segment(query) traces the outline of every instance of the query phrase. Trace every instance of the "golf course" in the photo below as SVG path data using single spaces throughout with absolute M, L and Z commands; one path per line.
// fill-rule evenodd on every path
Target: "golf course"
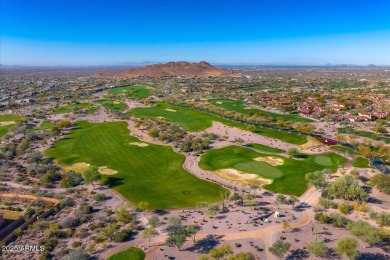
M 98 103 L 111 110 L 114 112 L 121 112 L 127 109 L 127 105 L 120 101 L 112 100 L 99 100 Z
M 91 114 L 95 112 L 96 110 L 92 105 L 91 103 L 81 103 L 77 104 L 71 104 L 59 107 L 53 110 L 53 114 L 61 114 L 68 113 L 81 110 L 83 109 L 87 109 L 87 114 Z
M 126 122 L 92 123 L 82 121 L 76 123 L 75 127 L 67 137 L 56 142 L 44 153 L 49 157 L 55 159 L 58 164 L 64 167 L 68 167 L 78 163 L 104 168 L 110 175 L 104 175 L 101 181 L 117 191 L 135 205 L 142 201 L 149 203 L 151 209 L 163 209 L 193 207 L 199 202 L 216 202 L 220 200 L 220 191 L 225 190 L 219 185 L 198 179 L 183 169 L 184 156 L 174 152 L 171 147 L 145 143 L 130 135 Z
M 23 118 L 25 117 L 13 114 L 6 114 L 4 115 L 0 115 L 0 138 L 6 134 L 15 127 L 17 123 L 25 119 Z
M 202 131 L 211 126 L 213 121 L 220 122 L 228 126 L 236 127 L 242 129 L 247 130 L 248 126 L 247 124 L 232 121 L 212 114 L 189 108 L 185 108 L 160 102 L 152 107 L 143 107 L 135 108 L 129 111 L 130 114 L 138 117 L 155 118 L 163 118 L 169 121 L 174 122 L 182 126 L 188 132 Z M 306 136 L 273 129 L 259 127 L 255 127 L 253 132 L 261 135 L 278 139 L 290 143 L 300 145 L 307 142 Z
M 305 178 L 305 173 L 326 169 L 328 169 L 334 172 L 345 164 L 347 159 L 334 153 L 330 153 L 325 155 L 305 155 L 300 159 L 294 159 L 288 158 L 278 155 L 273 155 L 260 153 L 244 147 L 231 145 L 227 147 L 207 151 L 201 158 L 199 165 L 202 169 L 213 171 L 232 169 L 237 171 L 245 176 L 249 174 L 272 180 L 272 183 L 264 185 L 264 188 L 274 192 L 292 195 L 299 196 L 307 189 L 307 182 Z
M 220 107 L 221 107 L 227 110 L 238 112 L 243 114 L 250 115 L 257 114 L 266 117 L 270 117 L 274 120 L 278 120 L 280 119 L 284 121 L 301 122 L 311 122 L 312 120 L 303 117 L 297 114 L 279 114 L 266 111 L 254 108 L 248 107 L 247 107 L 243 101 L 224 99 L 210 99 L 209 102 L 214 105 Z
M 149 96 L 150 96 L 150 91 L 147 87 L 146 85 L 136 85 L 132 86 L 127 86 L 110 89 L 108 92 L 110 94 L 125 94 L 127 97 L 132 98 L 145 98 Z

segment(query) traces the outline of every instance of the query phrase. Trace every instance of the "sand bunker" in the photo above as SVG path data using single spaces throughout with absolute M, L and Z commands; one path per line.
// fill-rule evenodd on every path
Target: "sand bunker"
M 132 142 L 128 144 L 131 145 L 132 145 L 140 147 L 145 147 L 149 145 L 149 144 L 141 142 Z
M 225 179 L 241 182 L 254 183 L 256 183 L 262 185 L 269 184 L 273 182 L 271 180 L 262 178 L 255 174 L 251 174 L 236 170 L 237 169 L 221 169 L 221 170 L 214 171 L 217 175 Z
M 173 109 L 165 109 L 166 111 L 175 112 L 177 111 Z
M 222 104 L 224 103 L 220 101 L 218 101 L 214 103 L 218 104 Z
M 304 149 L 308 149 L 322 145 L 323 144 L 316 139 L 312 137 L 307 137 L 307 143 L 306 143 L 302 145 L 299 145 Z
M 251 110 L 253 108 L 249 106 L 247 106 L 243 108 L 246 110 Z
M 118 101 L 114 101 L 113 104 L 120 104 L 120 102 Z
M 66 171 L 83 172 L 90 166 L 88 163 L 80 162 L 82 163 L 76 163 L 70 166 L 67 166 L 63 167 Z
M 270 157 L 258 157 L 253 159 L 256 161 L 258 161 L 265 162 L 273 166 L 277 166 L 282 165 L 284 164 L 284 160 L 280 158 Z
M 14 121 L 3 121 L 5 122 L 0 122 L 0 126 L 4 126 L 16 124 L 16 122 Z
M 159 117 L 156 118 L 160 119 L 165 119 L 165 117 L 159 116 Z
M 113 175 L 117 173 L 117 172 L 118 171 L 107 168 L 107 166 L 102 166 L 98 168 L 98 169 L 101 174 L 108 175 Z

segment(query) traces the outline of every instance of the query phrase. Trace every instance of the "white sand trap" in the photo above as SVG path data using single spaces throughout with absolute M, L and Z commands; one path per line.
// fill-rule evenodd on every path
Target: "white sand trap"
M 246 110 L 251 110 L 253 108 L 249 106 L 247 106 L 243 108 Z
M 218 101 L 214 103 L 218 104 L 222 104 L 224 103 L 220 101 Z
M 322 145 L 323 144 L 316 139 L 312 137 L 307 137 L 307 142 L 305 144 L 301 145 L 300 146 L 304 149 L 308 149 Z
M 113 175 L 117 173 L 117 172 L 118 171 L 107 168 L 107 166 L 102 166 L 98 168 L 98 169 L 101 174 L 108 175 Z
M 159 117 L 156 118 L 160 119 L 165 119 L 165 117 L 159 116 Z
M 120 104 L 120 102 L 118 101 L 114 101 L 113 104 Z
M 145 147 L 149 145 L 149 144 L 141 142 L 132 142 L 128 144 L 131 145 L 132 145 L 140 147 Z
M 164 109 L 167 111 L 172 112 L 176 112 L 178 110 L 170 109 Z
M 261 185 L 273 183 L 272 182 L 271 180 L 262 178 L 255 174 L 251 174 L 236 170 L 237 169 L 221 169 L 221 170 L 214 171 L 217 175 L 223 178 L 230 180 L 242 182 L 255 183 L 261 184 Z
M 284 164 L 284 160 L 280 158 L 270 157 L 258 157 L 253 159 L 256 161 L 258 161 L 265 162 L 273 166 L 277 166 L 282 165 Z
M 66 171 L 83 172 L 90 166 L 90 164 L 82 162 L 80 163 L 76 163 L 70 166 L 67 166 L 63 167 Z
M 14 121 L 3 121 L 5 122 L 0 122 L 0 126 L 4 126 L 16 124 L 16 122 Z

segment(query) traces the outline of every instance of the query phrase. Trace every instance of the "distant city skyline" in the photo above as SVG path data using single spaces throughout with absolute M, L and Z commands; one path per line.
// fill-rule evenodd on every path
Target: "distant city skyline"
M 101 65 L 120 65 L 127 62 L 137 62 L 152 61 L 161 62 L 182 60 L 196 62 L 202 60 L 212 63 L 227 64 L 284 65 L 323 65 L 327 64 L 382 65 L 390 65 L 390 0 L 371 0 L 285 1 L 191 0 L 187 1 L 173 0 L 160 1 L 148 0 L 113 0 L 81 0 L 54 1 L 46 0 L 0 0 L 0 64 L 11 65 L 72 66 Z

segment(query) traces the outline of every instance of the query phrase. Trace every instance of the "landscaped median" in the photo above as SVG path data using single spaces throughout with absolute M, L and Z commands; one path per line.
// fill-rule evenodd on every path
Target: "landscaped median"
M 65 168 L 72 166 L 79 168 L 94 166 L 112 170 L 110 175 L 103 174 L 103 182 L 117 191 L 135 205 L 145 201 L 150 205 L 150 209 L 164 209 L 194 207 L 200 202 L 214 203 L 220 200 L 220 192 L 225 189 L 216 184 L 199 179 L 183 169 L 184 156 L 174 152 L 171 147 L 145 143 L 130 135 L 126 122 L 90 123 L 85 121 L 76 123 L 75 127 L 67 137 L 54 143 L 52 147 L 45 152 L 48 157 L 56 159 L 57 163 Z

